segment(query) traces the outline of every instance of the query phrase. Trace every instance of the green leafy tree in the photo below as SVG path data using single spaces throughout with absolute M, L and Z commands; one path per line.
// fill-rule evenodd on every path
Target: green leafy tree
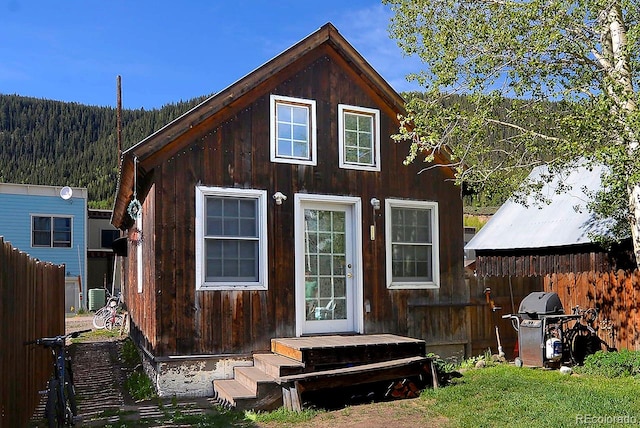
M 492 194 L 515 194 L 521 196 L 539 190 L 544 181 L 579 162 L 601 163 L 607 166 L 602 190 L 594 195 L 590 208 L 599 215 L 618 219 L 617 238 L 632 236 L 637 262 L 640 266 L 640 176 L 639 143 L 640 121 L 638 107 L 640 36 L 640 3 L 634 0 L 383 0 L 393 11 L 389 32 L 407 54 L 419 56 L 425 69 L 409 76 L 425 87 L 427 93 L 410 96 L 396 139 L 411 142 L 407 162 L 422 158 L 429 163 L 438 152 L 447 152 L 459 182 Z M 544 175 L 541 181 L 522 184 L 532 167 L 547 164 L 549 173 Z M 466 94 L 465 98 L 450 101 L 457 94 Z

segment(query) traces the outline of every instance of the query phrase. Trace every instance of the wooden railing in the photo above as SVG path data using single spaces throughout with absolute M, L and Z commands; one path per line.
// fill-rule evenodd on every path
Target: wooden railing
M 65 329 L 64 316 L 64 304 L 65 270 L 64 266 L 39 261 L 14 248 L 0 236 L 0 373 L 2 377 L 0 381 L 0 428 L 26 426 L 40 400 L 39 391 L 45 389 L 47 380 L 52 372 L 51 354 L 49 350 L 33 345 L 25 346 L 24 341 L 63 334 Z

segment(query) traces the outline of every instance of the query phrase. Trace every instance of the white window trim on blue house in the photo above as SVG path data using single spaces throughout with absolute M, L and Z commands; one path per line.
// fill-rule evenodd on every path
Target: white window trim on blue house
M 228 188 L 201 186 L 196 186 L 195 193 L 196 212 L 195 225 L 196 290 L 268 290 L 267 219 L 267 194 L 266 190 Z M 206 235 L 207 211 L 207 197 L 216 197 L 234 199 L 246 199 L 255 200 L 257 204 L 257 238 L 258 244 L 257 265 L 257 281 L 227 279 L 223 281 L 207 281 L 206 274 L 206 250 L 205 239 L 216 239 L 216 237 Z M 235 236 L 241 240 L 242 237 Z
M 74 215 L 50 214 L 41 214 L 31 213 L 31 218 L 30 222 L 31 226 L 31 248 L 44 248 L 67 249 L 72 249 L 74 240 Z M 50 234 L 49 245 L 36 244 L 34 237 L 35 230 L 34 227 L 34 218 L 48 218 L 51 220 L 50 225 Z M 68 241 L 69 245 L 55 245 L 56 242 L 63 242 L 55 240 L 55 219 L 70 219 L 70 240 Z

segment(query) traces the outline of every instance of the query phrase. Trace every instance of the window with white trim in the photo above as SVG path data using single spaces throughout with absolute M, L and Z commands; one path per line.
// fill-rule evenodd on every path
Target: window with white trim
M 213 289 L 267 289 L 267 258 L 266 191 L 262 190 L 225 188 L 196 186 L 196 288 L 200 290 Z
M 316 104 L 313 100 L 271 95 L 270 100 L 270 142 L 271 162 L 277 162 L 310 165 L 317 165 L 316 156 L 317 152 L 316 141 Z
M 385 227 L 387 287 L 392 288 L 439 288 L 439 253 L 438 230 L 438 202 L 415 201 L 410 200 L 386 199 L 385 204 Z
M 380 137 L 379 110 L 340 104 L 338 106 L 338 115 L 339 165 L 341 168 L 365 170 L 380 171 Z
M 67 248 L 72 248 L 72 217 L 54 216 L 34 216 L 32 218 L 32 247 Z

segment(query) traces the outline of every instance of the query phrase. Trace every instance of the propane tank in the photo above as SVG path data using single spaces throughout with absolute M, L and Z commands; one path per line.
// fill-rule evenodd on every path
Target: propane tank
M 560 360 L 562 356 L 562 343 L 559 338 L 551 337 L 546 342 L 546 350 L 545 355 L 547 360 L 556 361 Z

